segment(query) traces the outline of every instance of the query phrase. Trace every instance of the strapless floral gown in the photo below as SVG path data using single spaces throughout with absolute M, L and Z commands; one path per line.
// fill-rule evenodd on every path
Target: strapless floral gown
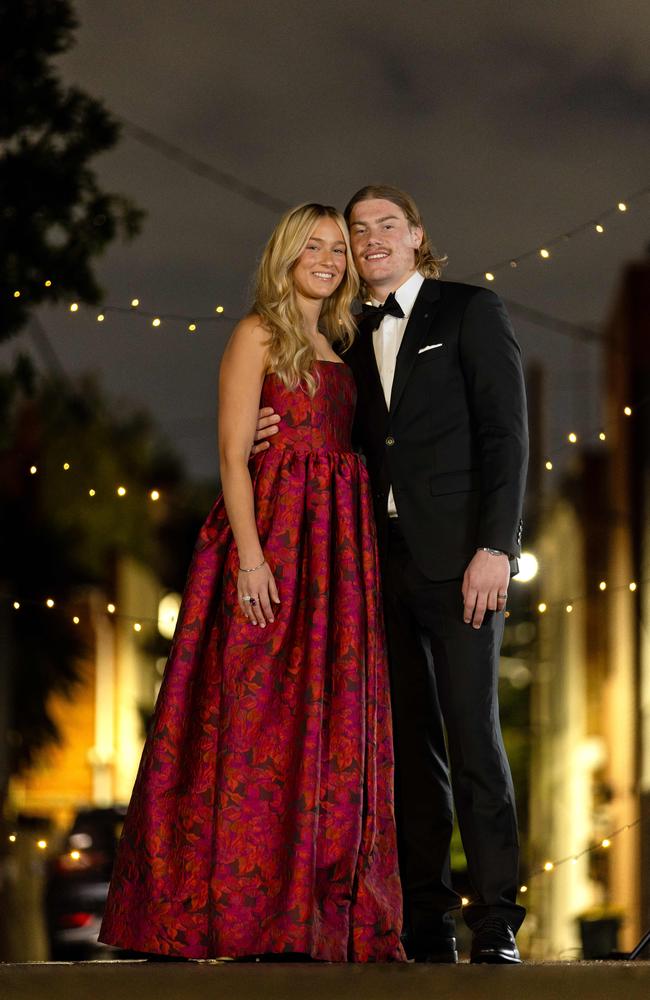
M 219 498 L 201 530 L 193 556 L 174 639 L 119 846 L 100 941 L 141 952 L 196 958 L 292 952 L 335 962 L 401 960 L 401 901 L 393 805 L 393 757 L 389 696 L 371 496 L 365 466 L 349 445 L 356 391 L 348 365 L 320 361 L 316 396 L 287 390 L 275 374 L 265 377 L 261 401 L 282 415 L 279 434 L 250 463 L 259 536 L 278 585 L 281 603 L 275 622 L 263 629 L 249 625 L 239 609 L 236 596 L 237 554 L 223 501 Z

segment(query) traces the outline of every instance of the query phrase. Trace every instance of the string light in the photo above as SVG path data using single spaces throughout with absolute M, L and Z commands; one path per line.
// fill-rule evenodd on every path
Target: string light
M 45 850 L 47 847 L 47 841 L 43 839 L 37 841 L 37 847 L 41 850 Z
M 628 405 L 626 405 L 623 410 L 624 415 L 628 417 L 632 415 L 632 408 Z
M 90 497 L 94 497 L 96 494 L 96 493 L 95 489 L 91 488 L 88 490 L 88 494 Z
M 571 604 L 567 604 L 566 607 L 566 612 L 569 614 L 573 612 L 573 605 Z
M 17 839 L 16 834 L 12 833 L 13 834 L 10 834 L 8 838 L 11 843 L 15 843 Z
M 623 213 L 627 211 L 627 205 L 624 201 L 620 201 L 617 206 L 618 210 Z
M 136 308 L 139 306 L 140 302 L 138 298 L 133 298 L 131 301 L 131 307 Z
M 544 614 L 547 610 L 547 604 L 544 602 L 540 602 L 538 605 L 538 611 L 540 614 Z
M 142 629 L 142 624 L 139 622 L 135 622 L 133 625 L 133 630 L 136 632 L 140 632 Z
M 470 900 L 467 897 L 463 896 L 462 898 L 461 896 L 461 906 L 465 906 L 469 905 Z
M 13 296 L 14 298 L 18 298 L 21 296 L 21 292 L 19 290 L 15 290 L 17 291 L 14 291 Z
M 548 249 L 544 248 L 541 248 L 539 252 L 540 256 L 544 259 L 546 259 L 550 258 L 550 253 Z
M 595 227 L 596 232 L 600 234 L 604 233 L 604 227 L 600 224 L 596 224 Z
M 629 589 L 631 592 L 635 592 L 637 590 L 637 586 L 636 582 L 632 581 L 629 584 Z
M 197 328 L 196 324 L 191 322 L 188 326 L 188 331 L 191 332 L 195 332 Z
M 44 281 L 44 286 L 48 288 L 52 286 L 52 281 L 48 279 Z
M 33 465 L 32 465 L 29 470 L 32 475 L 36 474 L 38 470 L 37 471 L 37 466 Z
M 66 462 L 64 464 L 63 462 L 63 467 L 64 471 L 68 471 L 70 468 L 70 463 Z
M 152 321 L 152 325 L 155 327 L 159 327 L 161 325 L 161 321 L 160 317 L 155 317 Z
M 100 322 L 104 322 L 105 318 L 105 314 L 101 313 L 97 315 L 97 321 Z
M 485 277 L 489 282 L 493 282 L 495 279 L 495 277 L 493 273 L 488 271 L 489 272 L 485 272 Z
M 81 856 L 81 854 L 78 850 L 74 850 L 70 852 L 70 858 L 75 861 L 80 860 Z
M 553 463 L 551 460 L 547 460 L 545 464 L 545 468 L 550 472 L 553 468 Z
M 52 598 L 48 598 L 45 603 L 47 607 L 51 609 L 55 606 L 55 602 Z
M 221 305 L 217 305 L 214 311 L 218 314 L 223 314 L 225 308 Z
M 108 603 L 107 606 L 107 612 L 112 615 L 116 613 L 116 606 L 112 603 Z
M 601 580 L 603 581 L 600 581 L 599 586 L 600 591 L 604 592 L 607 588 L 607 583 L 605 580 Z
M 601 431 L 599 434 L 599 438 L 601 441 L 605 441 L 606 440 L 606 436 L 605 432 Z
M 125 487 L 121 485 L 117 487 L 116 492 L 118 496 L 122 497 L 126 495 L 127 491 Z
M 151 490 L 150 494 L 150 499 L 155 502 L 159 500 L 160 499 L 160 495 L 159 491 L 154 489 L 155 490 Z
M 612 832 L 597 843 L 590 846 L 581 851 L 556 860 L 548 860 L 540 867 L 530 872 L 528 876 L 528 882 L 535 877 L 549 874 L 558 868 L 567 863 L 575 866 L 581 857 L 592 854 L 602 849 L 608 849 L 611 845 L 612 840 L 623 832 L 627 831 L 641 824 L 641 817 L 629 823 Z M 520 887 L 520 892 L 528 892 L 527 882 Z
M 72 302 L 74 303 L 71 303 L 69 308 L 70 312 L 74 313 L 78 311 L 79 307 L 78 303 L 76 302 Z
M 80 619 L 79 617 L 75 615 L 72 620 L 75 625 L 77 625 L 80 623 Z
M 576 432 L 572 432 L 568 434 L 568 441 L 573 444 L 577 443 L 578 439 Z
M 13 607 L 15 610 L 19 610 L 20 608 L 20 602 L 16 601 L 13 602 Z

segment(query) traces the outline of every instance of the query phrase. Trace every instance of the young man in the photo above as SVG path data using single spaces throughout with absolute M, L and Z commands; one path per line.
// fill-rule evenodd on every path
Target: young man
M 396 766 L 396 797 L 407 953 L 417 961 L 452 962 L 457 960 L 454 921 L 450 911 L 459 904 L 450 882 L 449 848 L 453 823 L 452 790 L 474 892 L 462 915 L 473 932 L 472 962 L 519 963 L 515 936 L 526 911 L 517 904 L 518 838 L 513 786 L 500 731 L 497 694 L 499 656 L 509 580 L 520 551 L 523 499 L 528 450 L 525 393 L 520 354 L 506 311 L 495 293 L 478 287 L 438 280 L 442 261 L 434 257 L 416 205 L 407 193 L 384 185 L 363 187 L 345 208 L 355 261 L 372 306 L 359 317 L 359 335 L 345 358 L 354 371 L 358 390 L 355 442 L 365 455 L 373 490 L 383 577 L 383 590 L 390 665 Z M 260 437 L 275 430 L 269 417 L 260 420 Z

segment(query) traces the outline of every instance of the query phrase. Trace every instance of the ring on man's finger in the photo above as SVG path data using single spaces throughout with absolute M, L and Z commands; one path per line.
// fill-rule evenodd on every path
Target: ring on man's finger
M 498 598 L 502 600 L 506 600 L 508 595 L 506 594 L 508 593 L 504 593 L 502 594 L 498 594 Z

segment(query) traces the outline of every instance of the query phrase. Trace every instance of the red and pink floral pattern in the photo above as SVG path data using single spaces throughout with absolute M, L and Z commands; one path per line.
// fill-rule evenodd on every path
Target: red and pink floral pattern
M 170 656 L 125 823 L 100 937 L 103 942 L 137 951 L 194 958 L 294 952 L 336 962 L 401 960 L 401 902 L 393 805 L 393 756 L 386 658 L 380 604 L 378 563 L 368 480 L 363 462 L 350 450 L 350 431 L 355 401 L 354 379 L 347 365 L 323 362 L 318 365 L 319 387 L 313 399 L 301 390 L 289 392 L 274 374 L 265 378 L 261 400 L 282 415 L 280 430 L 268 450 L 250 460 L 258 528 L 265 555 L 274 572 L 282 602 L 274 623 L 263 629 L 248 624 L 236 600 L 237 554 L 222 498 L 218 499 L 198 537 Z

